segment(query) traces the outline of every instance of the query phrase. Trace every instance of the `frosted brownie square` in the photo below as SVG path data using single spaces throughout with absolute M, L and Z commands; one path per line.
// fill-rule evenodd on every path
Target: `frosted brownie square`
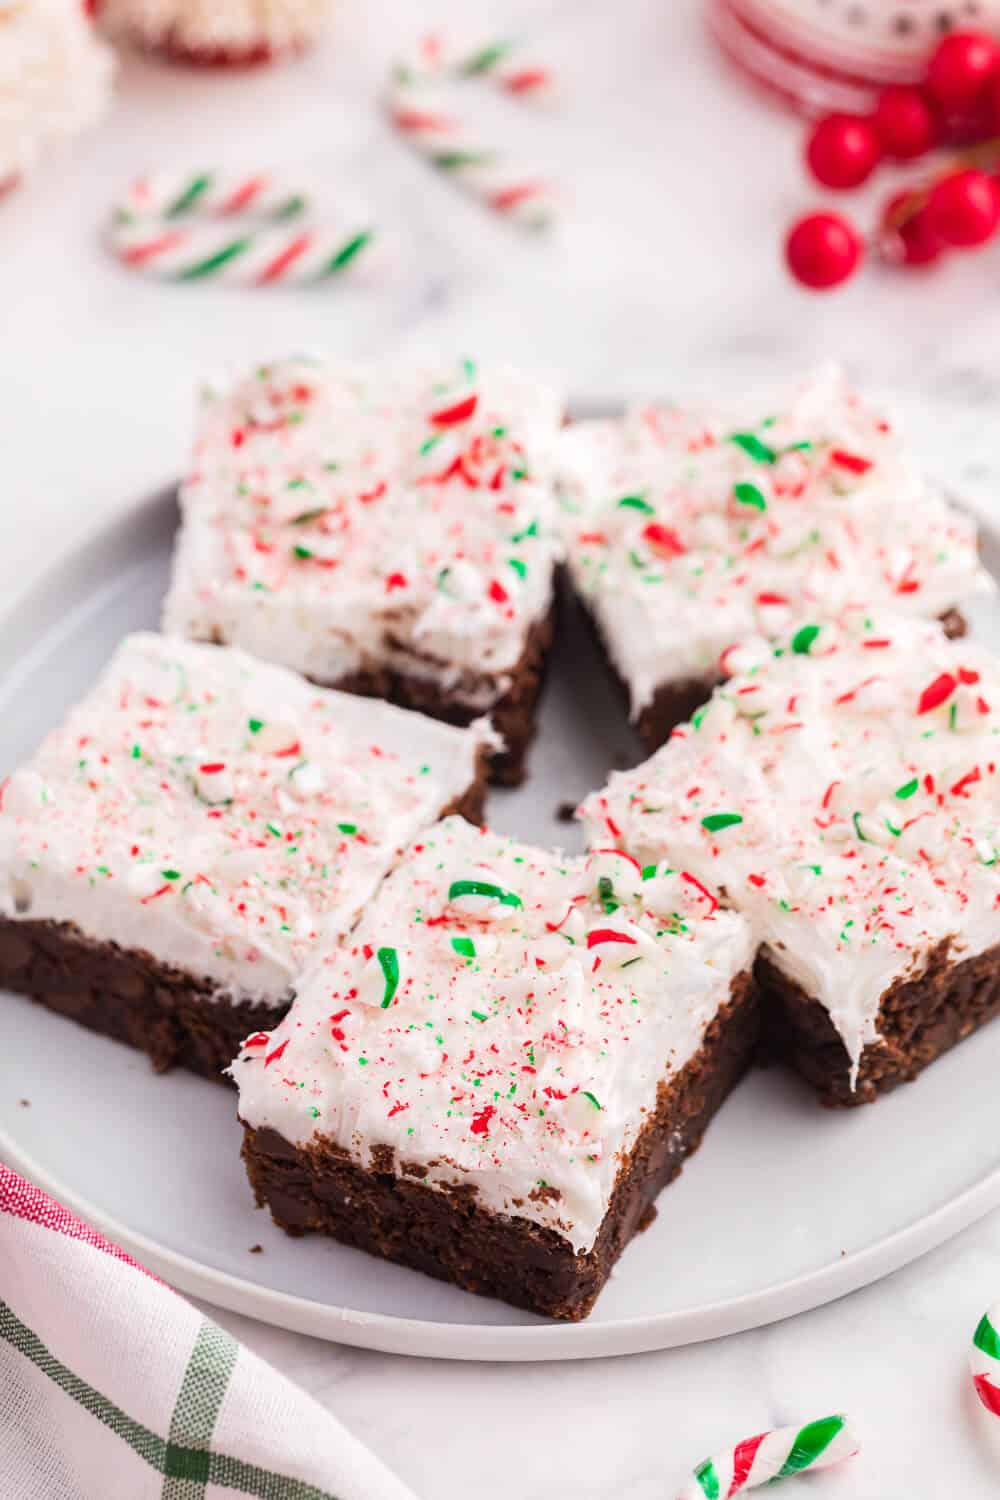
M 864 403 L 836 370 L 825 370 L 784 397 L 743 400 L 730 408 L 641 406 L 621 421 L 584 422 L 567 428 L 561 443 L 562 519 L 570 573 L 628 697 L 631 715 L 649 752 L 700 705 L 723 674 L 725 652 L 750 634 L 779 637 L 794 618 L 826 619 L 856 602 L 921 617 L 946 617 L 957 634 L 965 627 L 955 608 L 971 595 L 993 587 L 977 560 L 976 526 L 927 485 L 900 435 L 881 414 Z
M 317 957 L 282 1025 L 248 1039 L 235 1065 L 247 1168 L 257 1198 L 292 1235 L 314 1230 L 451 1282 L 554 1317 L 578 1320 L 588 1313 L 622 1248 L 651 1215 L 655 1195 L 674 1177 L 749 1060 L 757 1032 L 757 1010 L 749 979 L 751 935 L 742 917 L 706 905 L 700 889 L 666 867 L 642 870 L 617 851 L 568 860 L 451 818 L 415 841 L 350 935 Z
M 553 575 L 558 548 L 552 464 L 563 404 L 554 392 L 509 370 L 482 371 L 469 361 L 440 369 L 351 368 L 299 358 L 260 367 L 228 391 L 204 396 L 192 468 L 182 489 L 183 523 L 164 620 L 168 632 L 234 644 L 330 686 L 384 698 L 460 725 L 488 714 L 506 744 L 492 766 L 495 780 L 521 780 L 552 627 Z
M 748 646 L 730 657 L 732 676 L 653 758 L 586 800 L 582 811 L 591 840 L 617 842 L 640 860 L 670 858 L 722 892 L 727 903 L 748 916 L 763 947 L 757 966 L 769 1039 L 831 1103 L 858 1103 L 916 1075 L 941 1052 L 996 1014 L 1000 1004 L 1000 755 L 1000 662 L 970 640 L 950 641 L 937 623 L 857 610 L 828 625 L 803 624 L 779 647 Z
M 483 724 L 463 731 L 396 708 L 318 689 L 291 672 L 255 661 L 242 652 L 140 634 L 124 641 L 94 689 L 26 764 L 3 784 L 0 802 L 0 984 L 147 1052 L 159 1071 L 177 1062 L 203 1074 L 219 1074 L 250 1029 L 276 1023 L 288 1005 L 290 984 L 314 945 L 347 929 L 374 892 L 402 844 L 446 809 L 480 816 L 489 736 Z

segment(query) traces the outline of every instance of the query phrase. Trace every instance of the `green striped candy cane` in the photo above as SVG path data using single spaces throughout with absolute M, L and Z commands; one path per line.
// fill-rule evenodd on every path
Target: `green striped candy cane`
M 677 1500 L 722 1500 L 796 1474 L 827 1469 L 856 1454 L 860 1447 L 843 1416 L 837 1415 L 817 1420 L 803 1426 L 772 1430 L 744 1440 L 731 1450 L 707 1460 L 699 1466 Z
M 515 166 L 508 160 L 503 141 L 485 141 L 442 93 L 439 87 L 467 80 L 484 80 L 512 99 L 533 101 L 550 95 L 553 77 L 548 67 L 519 60 L 515 44 L 501 37 L 467 47 L 439 34 L 431 34 L 393 68 L 386 96 L 387 114 L 398 133 L 439 171 L 502 217 L 532 230 L 549 226 L 558 211 L 558 199 L 550 184 L 537 172 Z
M 360 221 L 337 226 L 316 221 L 310 196 L 294 185 L 262 172 L 238 175 L 200 170 L 189 174 L 163 173 L 136 181 L 114 211 L 107 239 L 112 252 L 129 268 L 164 279 L 182 282 L 214 279 L 245 286 L 324 283 L 371 261 L 379 239 L 371 225 Z

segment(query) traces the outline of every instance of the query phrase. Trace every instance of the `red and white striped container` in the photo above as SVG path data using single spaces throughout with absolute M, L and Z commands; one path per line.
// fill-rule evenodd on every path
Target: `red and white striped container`
M 886 84 L 919 82 L 935 43 L 951 29 L 982 30 L 1000 34 L 1000 0 L 707 0 L 709 24 L 725 54 L 754 80 L 802 112 L 813 115 L 831 110 L 864 111 L 871 106 L 875 92 Z

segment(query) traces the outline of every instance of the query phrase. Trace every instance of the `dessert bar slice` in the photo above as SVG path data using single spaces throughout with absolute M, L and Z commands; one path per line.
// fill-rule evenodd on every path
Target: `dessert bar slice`
M 657 1192 L 674 1177 L 749 1060 L 757 1036 L 757 1009 L 749 978 L 752 939 L 742 917 L 707 906 L 700 887 L 664 868 L 641 869 L 615 850 L 571 861 L 450 818 L 415 841 L 351 934 L 317 957 L 282 1025 L 249 1038 L 233 1068 L 245 1130 L 244 1158 L 257 1199 L 290 1234 L 317 1231 L 478 1292 L 562 1319 L 586 1317 L 625 1243 L 648 1221 Z
M 462 726 L 487 714 L 505 743 L 492 768 L 495 780 L 521 780 L 552 629 L 553 575 L 558 548 L 552 466 L 563 405 L 553 392 L 504 369 L 484 373 L 470 362 L 434 370 L 345 368 L 299 358 L 259 368 L 228 391 L 204 399 L 193 465 L 182 490 L 183 520 L 164 625 L 172 633 L 237 645 L 327 685 L 390 700 Z
M 748 646 L 730 656 L 731 678 L 645 765 L 612 780 L 582 808 L 590 839 L 618 843 L 642 861 L 670 858 L 722 892 L 727 903 L 749 917 L 763 946 L 757 965 L 768 1039 L 830 1103 L 861 1103 L 919 1073 L 929 1062 L 1000 1010 L 1000 663 L 979 645 L 948 639 L 938 623 L 858 610 L 829 625 L 801 625 L 782 646 Z
M 584 422 L 566 429 L 561 446 L 563 524 L 571 576 L 626 693 L 641 739 L 650 753 L 705 700 L 723 675 L 726 650 L 750 634 L 780 635 L 794 618 L 827 619 L 855 602 L 923 617 L 946 616 L 954 633 L 965 628 L 955 609 L 971 594 L 993 587 L 978 563 L 975 526 L 928 487 L 899 436 L 881 415 L 864 404 L 835 370 L 821 372 L 794 393 L 774 402 L 748 399 L 731 409 L 642 406 L 622 421 Z
M 88 697 L 3 786 L 0 808 L 0 984 L 148 1053 L 158 1071 L 176 1063 L 216 1076 L 252 1028 L 276 1023 L 288 1005 L 290 983 L 315 943 L 349 929 L 402 845 L 445 809 L 480 815 L 490 737 L 484 725 L 462 731 L 392 707 L 318 689 L 291 672 L 259 663 L 241 652 L 142 634 L 127 638 Z

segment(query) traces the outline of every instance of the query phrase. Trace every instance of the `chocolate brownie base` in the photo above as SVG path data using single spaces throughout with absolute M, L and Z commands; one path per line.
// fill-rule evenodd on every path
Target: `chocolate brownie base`
M 199 1075 L 228 1083 L 222 1072 L 235 1057 L 244 1039 L 254 1031 L 273 1029 L 286 1013 L 292 996 L 280 1003 L 233 1002 L 221 995 L 215 981 L 198 978 L 153 958 L 149 953 L 91 939 L 70 923 L 0 917 L 0 988 L 13 990 L 92 1030 L 145 1052 L 158 1073 L 179 1065 Z M 488 759 L 483 751 L 474 783 L 441 814 L 458 813 L 477 825 L 482 821 Z
M 653 698 L 640 713 L 635 721 L 635 728 L 647 754 L 652 754 L 665 743 L 674 727 L 689 720 L 699 707 L 706 703 L 717 686 L 727 679 L 718 674 L 707 674 L 702 677 L 689 677 L 662 683 L 656 690 Z M 627 685 L 614 664 L 595 616 L 581 601 L 584 612 L 625 705 L 629 705 L 629 693 Z M 940 617 L 940 623 L 949 639 L 956 639 L 966 635 L 967 623 L 958 609 L 951 609 Z
M 825 1007 L 782 973 L 765 953 L 759 956 L 754 970 L 762 1000 L 764 1052 L 783 1058 L 817 1090 L 824 1105 L 851 1106 L 868 1103 L 902 1083 L 914 1080 L 931 1062 L 1000 1013 L 1000 946 L 974 958 L 956 961 L 946 940 L 933 951 L 925 971 L 915 978 L 897 980 L 884 994 L 877 1022 L 881 1040 L 863 1049 L 856 1089 L 851 1090 L 849 1057 Z
M 575 1322 L 587 1316 L 626 1243 L 655 1216 L 654 1199 L 698 1146 L 710 1120 L 749 1065 L 759 1034 L 758 1002 L 752 981 L 746 974 L 734 981 L 731 1000 L 709 1027 L 700 1051 L 675 1078 L 660 1086 L 657 1105 L 620 1170 L 610 1205 L 592 1251 L 579 1254 L 555 1231 L 520 1217 L 497 1214 L 478 1205 L 473 1188 L 438 1189 L 420 1181 L 423 1169 L 403 1165 L 399 1176 L 394 1174 L 391 1148 L 383 1148 L 385 1167 L 364 1169 L 337 1147 L 321 1142 L 296 1149 L 273 1130 L 245 1127 L 243 1157 L 258 1204 L 269 1208 L 275 1222 L 293 1236 L 315 1231 L 479 1294 L 493 1296 L 543 1315 Z
M 148 1055 L 155 1071 L 162 1072 L 178 1065 L 205 1077 L 219 1078 L 249 1033 L 277 1025 L 289 1004 L 268 1005 L 219 999 L 217 986 L 162 963 L 147 953 L 89 939 L 71 923 L 0 918 L 0 986 L 28 995 L 32 1000 L 94 1031 L 124 1042 Z
M 530 628 L 522 655 L 508 675 L 511 683 L 504 695 L 491 705 L 472 706 L 461 698 L 461 689 L 448 693 L 435 681 L 384 667 L 361 670 L 334 681 L 319 681 L 319 685 L 364 696 L 376 697 L 462 728 L 487 715 L 504 742 L 504 749 L 490 759 L 489 780 L 498 785 L 519 786 L 526 776 L 526 755 L 536 732 L 536 710 L 544 682 L 547 657 L 554 633 L 556 604 Z M 483 684 L 470 684 L 475 696 L 475 691 Z

